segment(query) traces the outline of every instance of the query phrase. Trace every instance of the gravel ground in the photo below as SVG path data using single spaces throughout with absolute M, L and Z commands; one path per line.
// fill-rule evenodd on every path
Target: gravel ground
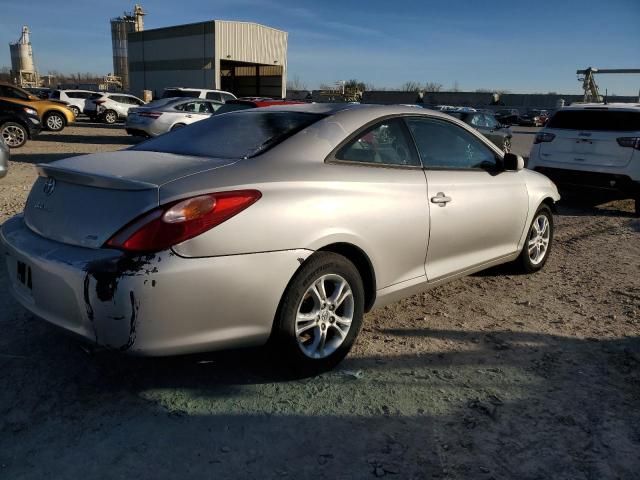
M 8 295 L 6 272 L 0 271 L 0 449 L 0 479 L 71 478 L 308 478 L 355 479 L 376 477 L 442 479 L 637 479 L 640 465 L 640 221 L 633 219 L 631 202 L 567 196 L 556 218 L 556 241 L 546 269 L 533 276 L 518 275 L 506 267 L 490 270 L 370 313 L 352 354 L 336 371 L 315 378 L 295 379 L 272 365 L 266 352 L 260 349 L 167 359 L 139 359 L 105 354 L 90 356 L 82 351 L 76 342 L 22 310 Z M 71 154 L 119 149 L 133 143 L 119 129 L 85 125 L 66 129 L 62 134 L 45 134 L 15 153 L 9 176 L 0 182 L 0 223 L 20 210 L 35 176 L 31 164 L 58 159 Z M 514 141 L 518 153 L 526 153 L 533 135 L 519 128 Z

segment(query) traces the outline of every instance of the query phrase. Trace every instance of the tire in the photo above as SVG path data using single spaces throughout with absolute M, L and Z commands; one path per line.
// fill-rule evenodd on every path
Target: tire
M 503 146 L 502 148 L 503 152 L 508 153 L 511 151 L 512 145 L 512 141 L 510 137 L 505 137 L 503 141 Z
M 6 122 L 0 126 L 0 135 L 9 148 L 20 148 L 26 143 L 29 137 L 27 129 L 21 124 L 13 122 Z
M 75 118 L 77 119 L 80 114 L 80 111 L 78 107 L 74 106 L 69 106 L 69 111 L 70 109 L 73 113 Z
M 313 375 L 333 368 L 348 354 L 360 330 L 364 313 L 364 289 L 361 277 L 355 266 L 343 256 L 330 252 L 318 252 L 306 261 L 293 277 L 286 289 L 280 302 L 276 315 L 271 343 L 277 355 L 287 367 L 302 375 Z M 333 295 L 338 297 L 334 302 Z
M 45 115 L 44 123 L 47 130 L 51 131 L 58 132 L 63 130 L 66 124 L 66 120 L 62 114 L 58 112 L 54 111 L 49 113 Z
M 553 242 L 554 226 L 552 213 L 549 207 L 543 204 L 539 207 L 529 228 L 523 248 L 516 262 L 524 273 L 533 273 L 542 269 L 546 263 L 550 254 Z M 543 231 L 541 235 L 537 233 L 542 229 Z M 544 226 L 546 223 L 546 231 Z M 544 251 L 541 250 L 544 246 Z
M 171 127 L 170 131 L 174 131 L 182 128 L 186 126 L 186 125 L 182 123 L 178 123 Z
M 102 116 L 102 117 L 107 124 L 115 124 L 118 120 L 118 113 L 112 110 L 106 110 Z

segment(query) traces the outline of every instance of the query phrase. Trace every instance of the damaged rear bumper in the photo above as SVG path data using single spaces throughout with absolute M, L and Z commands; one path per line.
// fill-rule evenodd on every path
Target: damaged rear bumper
M 205 258 L 183 258 L 171 251 L 132 257 L 116 250 L 78 247 L 48 240 L 32 232 L 19 216 L 4 223 L 0 231 L 0 242 L 4 248 L 4 260 L 12 292 L 22 305 L 37 316 L 102 347 L 145 355 L 171 355 L 262 344 L 267 341 L 282 293 L 303 259 L 312 253 L 307 249 Z

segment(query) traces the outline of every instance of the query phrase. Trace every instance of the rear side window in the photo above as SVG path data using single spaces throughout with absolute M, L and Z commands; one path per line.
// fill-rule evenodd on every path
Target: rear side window
M 52 93 L 50 97 L 52 99 L 56 99 L 56 100 L 60 99 L 60 91 L 57 91 L 57 90 L 53 92 Z
M 235 99 L 235 98 L 233 95 L 225 93 L 221 93 L 222 101 L 227 101 Z
M 206 99 L 213 100 L 221 101 L 221 94 L 217 92 L 207 92 L 206 97 Z
M 560 110 L 553 116 L 547 125 L 547 128 L 556 129 L 589 130 L 594 131 L 640 131 L 640 112 L 605 110 Z
M 217 115 L 142 143 L 132 148 L 134 150 L 164 152 L 185 155 L 238 159 L 254 157 L 262 153 L 324 117 L 323 115 L 299 112 L 269 112 L 256 109 L 243 112 L 238 112 L 227 115 Z
M 94 100 L 102 97 L 104 95 L 101 93 L 93 93 L 95 94 L 90 94 L 90 99 Z
M 410 138 L 401 119 L 391 119 L 378 124 L 368 129 L 338 151 L 335 157 L 339 160 L 369 164 L 408 166 L 420 166 L 420 162 L 416 155 Z

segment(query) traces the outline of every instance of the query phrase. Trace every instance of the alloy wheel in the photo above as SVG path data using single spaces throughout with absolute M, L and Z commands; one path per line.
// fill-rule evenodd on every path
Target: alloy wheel
M 17 148 L 23 145 L 26 140 L 25 131 L 18 126 L 14 125 L 6 125 L 2 130 L 2 137 L 6 145 L 11 148 Z
M 538 265 L 543 261 L 547 254 L 549 246 L 551 231 L 549 219 L 545 214 L 539 214 L 533 222 L 528 238 L 527 244 L 529 259 L 533 265 Z
M 511 150 L 511 139 L 509 138 L 505 138 L 503 142 L 503 150 L 505 153 L 509 153 Z
M 354 296 L 350 285 L 342 276 L 334 274 L 328 274 L 322 276 L 312 283 L 303 296 L 297 310 L 295 322 L 295 332 L 298 345 L 304 354 L 309 358 L 318 359 L 326 358 L 335 352 L 345 340 L 351 327 L 354 315 Z
M 106 123 L 111 124 L 115 123 L 117 120 L 117 115 L 114 113 L 116 112 L 108 111 L 110 112 L 106 112 L 104 117 L 106 122 Z
M 52 114 L 47 117 L 46 123 L 47 127 L 47 128 L 53 131 L 58 131 L 62 129 L 64 125 L 64 124 L 63 120 L 61 116 L 57 114 Z

